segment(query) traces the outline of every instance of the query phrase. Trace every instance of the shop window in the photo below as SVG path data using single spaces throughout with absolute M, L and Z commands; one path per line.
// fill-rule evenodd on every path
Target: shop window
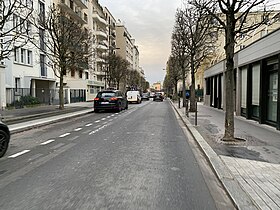
M 241 69 L 241 114 L 244 115 L 246 114 L 246 110 L 247 106 L 246 107 L 247 101 L 247 69 L 246 67 Z
M 257 65 L 253 65 L 252 70 L 252 116 L 258 118 L 259 116 L 259 104 L 260 86 L 260 64 L 255 64 Z

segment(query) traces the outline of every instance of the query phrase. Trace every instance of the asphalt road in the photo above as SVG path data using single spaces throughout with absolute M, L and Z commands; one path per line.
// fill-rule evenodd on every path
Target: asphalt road
M 177 118 L 168 102 L 156 102 L 148 101 L 138 105 L 131 105 L 128 110 L 118 113 L 93 113 L 73 119 L 20 133 L 13 135 L 9 150 L 4 158 L 0 159 L 0 209 L 26 210 L 41 209 L 208 209 L 217 209 L 218 204 L 215 197 L 223 197 L 222 192 L 219 188 L 213 192 L 213 184 L 203 178 L 211 179 L 215 176 L 205 169 L 201 170 L 185 134 L 179 123 Z

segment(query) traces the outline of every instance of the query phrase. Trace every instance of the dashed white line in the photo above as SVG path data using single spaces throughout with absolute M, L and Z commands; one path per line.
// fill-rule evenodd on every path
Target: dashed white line
M 30 152 L 30 150 L 23 150 L 23 151 L 10 156 L 7 157 L 9 158 L 15 158 L 26 153 Z
M 107 119 L 105 118 L 100 119 L 103 120 L 103 121 Z
M 107 116 L 107 118 L 110 118 L 112 116 Z
M 74 131 L 79 131 L 83 129 L 81 128 L 78 128 L 74 129 Z
M 41 145 L 46 145 L 50 143 L 56 141 L 53 139 L 46 141 L 40 144 Z
M 93 123 L 90 123 L 84 126 L 88 127 L 92 125 L 92 124 Z
M 99 121 L 101 120 L 97 120 L 97 121 L 94 122 L 96 123 L 101 122 Z
M 71 134 L 70 133 L 66 133 L 61 135 L 58 137 L 62 138 L 67 136 Z

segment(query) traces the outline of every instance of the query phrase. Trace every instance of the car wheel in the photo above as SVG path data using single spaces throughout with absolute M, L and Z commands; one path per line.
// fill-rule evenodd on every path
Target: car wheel
M 8 148 L 9 142 L 9 137 L 7 133 L 2 130 L 0 130 L 0 158 L 3 157 L 6 152 Z

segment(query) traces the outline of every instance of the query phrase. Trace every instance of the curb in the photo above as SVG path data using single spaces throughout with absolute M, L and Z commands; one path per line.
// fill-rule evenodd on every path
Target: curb
M 83 115 L 93 112 L 93 109 L 87 109 L 89 110 L 76 111 L 76 112 L 64 114 L 47 118 L 34 120 L 26 122 L 15 124 L 9 125 L 10 133 L 13 134 L 21 132 L 46 125 L 56 122 L 62 121 L 66 119 Z
M 254 205 L 253 201 L 250 197 L 241 187 L 238 181 L 236 180 L 222 160 L 220 158 L 200 134 L 195 127 L 191 124 L 189 120 L 183 117 L 183 115 L 177 108 L 170 99 L 170 102 L 175 110 L 178 114 L 185 125 L 195 140 L 206 157 L 216 175 L 233 202 L 236 208 L 241 210 L 246 209 L 251 210 L 261 209 Z

